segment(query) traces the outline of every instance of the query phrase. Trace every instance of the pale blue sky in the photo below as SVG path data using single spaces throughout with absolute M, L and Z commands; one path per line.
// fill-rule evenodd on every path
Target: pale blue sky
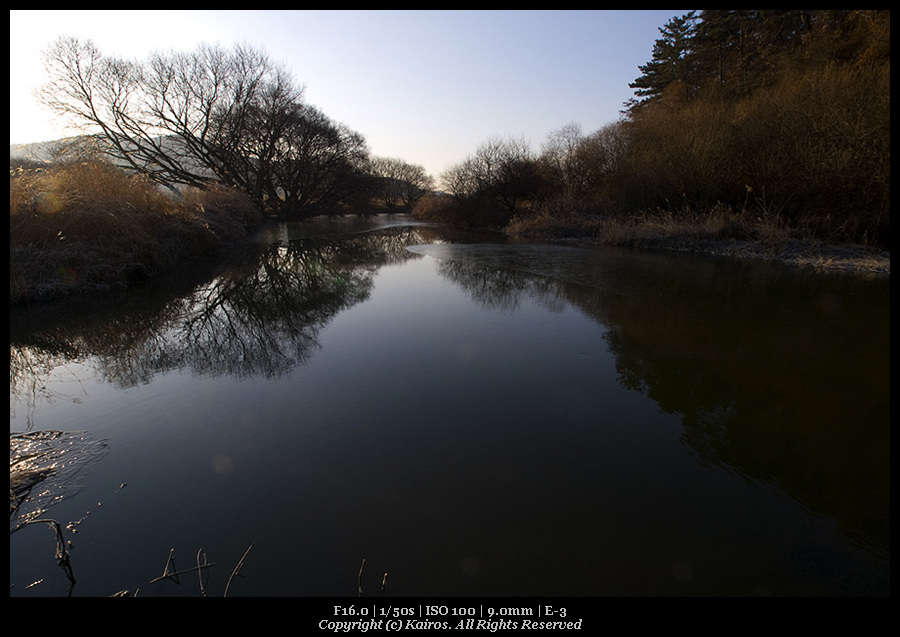
M 397 157 L 423 166 L 434 176 L 466 158 L 484 141 L 493 137 L 525 138 L 537 151 L 550 133 L 569 123 L 578 123 L 587 134 L 617 119 L 625 101 L 634 95 L 628 84 L 640 75 L 639 66 L 649 61 L 661 26 L 688 10 L 500 11 L 28 11 L 10 10 L 10 143 L 44 141 L 64 136 L 68 132 L 33 100 L 32 91 L 44 81 L 40 52 L 62 34 L 93 41 L 103 53 L 142 60 L 153 50 L 193 50 L 199 42 L 228 46 L 239 41 L 265 49 L 273 60 L 283 63 L 300 85 L 306 86 L 305 99 L 330 117 L 363 134 L 373 155 Z

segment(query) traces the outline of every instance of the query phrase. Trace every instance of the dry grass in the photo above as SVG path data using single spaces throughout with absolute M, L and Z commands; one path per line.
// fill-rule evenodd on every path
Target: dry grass
M 514 219 L 504 230 L 512 236 L 526 236 L 583 243 L 702 252 L 742 258 L 758 258 L 828 269 L 840 269 L 890 274 L 890 253 L 866 246 L 831 243 L 817 239 L 815 231 L 798 226 L 791 227 L 777 214 L 738 214 L 720 204 L 705 212 L 660 210 L 632 216 L 592 215 L 547 205 L 528 217 Z
M 10 303 L 76 293 L 113 289 L 169 271 L 187 260 L 214 256 L 225 246 L 246 236 L 248 230 L 261 222 L 262 216 L 241 195 L 222 189 L 187 193 L 180 201 L 144 178 L 126 174 L 110 165 L 96 162 L 82 162 L 29 171 L 10 170 Z
M 785 242 L 804 233 L 796 229 L 790 230 L 778 215 L 764 215 L 736 214 L 726 206 L 718 205 L 705 212 L 697 212 L 687 209 L 681 211 L 657 210 L 634 215 L 592 214 L 557 205 L 542 207 L 529 216 L 515 218 L 506 228 L 507 234 L 564 238 L 590 238 L 599 243 L 640 247 L 652 247 L 658 244 L 683 244 L 687 247 L 708 241 L 752 241 L 776 249 Z
M 534 236 L 559 239 L 598 239 L 608 234 L 614 222 L 609 217 L 582 212 L 577 206 L 557 202 L 534 206 L 527 214 L 513 217 L 503 231 L 512 236 Z

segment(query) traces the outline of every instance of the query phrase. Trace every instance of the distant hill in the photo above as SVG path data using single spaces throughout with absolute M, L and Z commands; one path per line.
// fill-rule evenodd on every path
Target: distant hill
M 48 162 L 52 160 L 55 151 L 62 145 L 75 141 L 77 137 L 70 137 L 51 141 L 20 144 L 10 144 L 10 158 L 11 162 L 19 161 Z
M 73 144 L 79 141 L 79 137 L 75 136 L 50 141 L 21 144 L 10 144 L 10 162 L 11 166 L 27 163 L 50 163 L 59 150 L 69 144 Z M 158 138 L 154 140 L 167 152 L 171 152 L 173 156 L 177 156 L 177 150 L 179 143 L 175 137 L 169 138 Z M 193 166 L 193 171 L 201 174 L 209 172 L 188 157 L 180 157 L 185 166 Z
M 49 161 L 50 147 L 55 142 L 37 142 L 39 143 L 19 144 L 10 144 L 10 160 Z

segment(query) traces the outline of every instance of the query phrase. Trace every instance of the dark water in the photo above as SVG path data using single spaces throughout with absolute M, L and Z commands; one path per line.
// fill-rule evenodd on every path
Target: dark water
M 58 432 L 42 456 L 11 441 L 11 450 L 52 468 L 11 518 L 11 530 L 28 515 L 58 520 L 69 543 L 69 571 L 57 564 L 55 533 L 49 525 L 31 524 L 10 535 L 10 596 L 104 596 L 126 589 L 144 596 L 201 596 L 197 572 L 150 584 L 168 568 L 186 570 L 208 561 L 202 593 L 221 597 L 233 570 L 251 545 L 228 596 L 356 596 L 361 561 L 364 594 L 390 596 L 890 595 L 889 280 L 672 254 L 508 243 L 496 235 L 466 235 L 430 226 L 359 227 L 345 220 L 274 228 L 257 253 L 227 271 L 106 302 L 11 314 L 10 431 L 19 433 Z

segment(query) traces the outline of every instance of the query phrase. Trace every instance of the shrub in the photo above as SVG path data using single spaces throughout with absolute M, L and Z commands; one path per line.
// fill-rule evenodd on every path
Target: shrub
M 449 195 L 438 193 L 429 193 L 422 197 L 416 204 L 412 211 L 412 216 L 416 219 L 438 223 L 449 223 L 458 220 L 458 207 L 454 198 Z
M 42 170 L 10 170 L 10 303 L 81 292 L 107 290 L 170 271 L 184 261 L 217 255 L 225 245 L 245 237 L 249 228 L 262 218 L 244 199 L 221 188 L 189 194 L 183 200 L 164 191 L 144 177 L 128 174 L 104 162 L 88 161 L 53 166 Z
M 642 110 L 633 120 L 629 150 L 617 173 L 620 197 L 632 209 L 666 208 L 677 214 L 692 209 L 709 208 L 721 202 L 749 216 L 775 215 L 790 225 L 811 230 L 824 240 L 888 243 L 890 210 L 890 80 L 889 66 L 861 68 L 831 64 L 812 68 L 785 68 L 775 82 L 739 99 L 725 99 L 712 93 L 678 104 L 666 103 Z

